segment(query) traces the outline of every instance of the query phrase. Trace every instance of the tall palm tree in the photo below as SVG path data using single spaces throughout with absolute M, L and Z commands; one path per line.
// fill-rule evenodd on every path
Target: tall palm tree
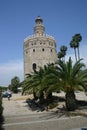
M 62 52 L 58 52 L 57 56 L 58 54 L 58 58 L 60 61 L 62 57 L 63 59 L 64 55 Z
M 62 51 L 66 52 L 67 51 L 67 47 L 63 45 L 60 47 L 60 51 Z
M 78 43 L 81 42 L 82 38 L 83 37 L 79 34 L 75 34 L 72 38 L 71 42 L 70 43 L 70 47 L 73 48 L 74 48 L 75 54 L 75 58 L 77 62 L 77 59 L 76 48 L 78 49 L 78 60 L 80 60 L 80 56 L 79 47 L 80 44 Z
M 73 48 L 74 48 L 75 56 L 76 62 L 77 60 L 77 56 L 76 49 L 78 46 L 78 44 L 76 42 L 72 40 L 70 43 L 70 47 Z
M 63 55 L 63 56 L 65 60 L 66 50 L 67 52 L 67 47 L 63 45 L 60 47 L 60 50 Z
M 80 54 L 79 47 L 80 43 L 78 43 L 82 41 L 82 36 L 79 34 L 75 34 L 73 37 L 73 42 L 74 40 L 77 44 L 78 54 L 78 61 L 80 58 Z

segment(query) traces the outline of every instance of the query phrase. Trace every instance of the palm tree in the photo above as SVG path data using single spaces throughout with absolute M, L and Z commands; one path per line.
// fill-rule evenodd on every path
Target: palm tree
M 44 69 L 41 67 L 39 67 L 39 70 L 34 72 L 33 78 L 34 82 L 34 86 L 36 86 L 36 92 L 40 100 L 40 103 L 42 103 L 44 99 L 43 88 L 42 90 L 43 86 L 43 82 L 41 81 L 43 81 L 44 73 Z
M 47 84 L 46 80 L 48 80 L 46 77 L 50 75 L 53 75 L 51 74 L 55 71 L 53 70 L 56 70 L 54 64 L 48 64 L 46 65 L 42 68 L 41 66 L 38 71 L 33 71 L 35 72 L 31 74 L 33 75 L 28 74 L 26 79 L 23 81 L 22 86 L 24 86 L 23 89 L 23 93 L 32 89 L 33 89 L 33 95 L 35 95 L 34 98 L 35 96 L 36 98 L 36 94 L 40 100 L 40 102 L 43 102 L 44 98 L 43 91 L 45 95 L 47 101 L 52 99 L 52 91 L 55 90 L 55 87 L 50 86 L 51 84 L 52 83 L 48 84 Z M 49 81 L 51 81 L 50 79 Z M 55 81 L 56 83 L 56 80 Z
M 72 111 L 70 110 L 75 110 L 77 107 L 76 99 L 75 95 L 75 91 L 78 90 L 82 90 L 87 91 L 85 85 L 85 84 L 87 81 L 87 69 L 82 69 L 86 66 L 80 61 L 82 60 L 77 61 L 73 66 L 72 61 L 70 57 L 68 62 L 66 62 L 66 63 L 60 60 L 59 59 L 58 63 L 57 67 L 56 65 L 54 69 L 50 69 L 50 73 L 46 75 L 44 79 L 45 83 L 45 87 L 46 85 L 49 86 L 46 91 L 46 93 L 52 92 L 55 91 L 59 91 L 61 90 L 65 92 L 66 94 L 65 93 L 66 102 L 66 106 L 67 110 Z
M 58 58 L 60 61 L 63 56 L 64 56 L 62 52 L 58 52 L 57 56 L 58 54 Z
M 83 41 L 82 40 L 82 36 L 79 34 L 75 34 L 73 37 L 73 42 L 74 40 L 77 44 L 78 52 L 78 61 L 80 59 L 80 55 L 79 46 L 79 42 Z
M 22 86 L 24 85 L 23 92 L 24 93 L 26 91 L 28 91 L 32 89 L 33 91 L 33 95 L 36 100 L 38 96 L 39 100 L 40 98 L 40 102 L 42 102 L 44 97 L 43 92 L 42 86 L 43 86 L 42 82 L 44 74 L 44 70 L 41 66 L 39 69 L 39 71 L 35 70 L 32 74 L 28 74 L 27 78 L 25 79 Z
M 56 66 L 54 64 L 48 64 L 44 66 L 43 90 L 45 91 L 46 97 L 47 100 L 52 101 L 52 93 L 53 91 L 57 91 L 55 89 L 54 83 L 56 83 L 56 80 L 58 80 L 56 78 L 53 79 L 52 77 L 54 77 L 54 73 L 56 73 Z M 57 76 L 57 78 L 59 77 Z M 51 76 L 53 76 L 51 77 Z
M 62 52 L 62 51 L 66 52 L 67 51 L 67 47 L 63 45 L 63 46 L 60 47 L 60 51 Z
M 75 34 L 72 38 L 71 42 L 70 43 L 70 47 L 73 48 L 74 48 L 75 54 L 75 58 L 77 62 L 77 59 L 76 48 L 78 48 L 78 61 L 80 58 L 79 46 L 79 42 L 81 42 L 82 38 L 83 37 L 79 34 Z
M 2 91 L 0 89 L 0 129 L 2 129 L 3 119 L 3 110 L 2 97 Z
M 60 78 L 59 83 L 60 85 L 63 90 L 64 90 L 66 94 L 65 98 L 66 96 L 66 106 L 67 110 L 72 111 L 70 110 L 75 110 L 77 107 L 75 95 L 75 90 L 86 90 L 85 84 L 87 81 L 87 69 L 84 69 L 82 68 L 86 66 L 82 63 L 81 64 L 81 60 L 77 61 L 74 65 L 72 65 L 72 61 L 70 57 L 69 60 L 67 63 L 65 63 L 61 61 L 58 62 L 58 70 L 59 80 Z
M 60 50 L 65 60 L 66 50 L 67 52 L 67 47 L 63 45 L 63 46 L 60 47 Z
M 27 92 L 28 93 L 33 92 L 34 99 L 36 99 L 34 94 L 34 90 L 33 79 L 33 74 L 27 74 L 25 79 L 23 79 L 25 80 L 20 83 L 20 87 L 21 85 L 23 89 L 22 91 L 22 95 L 23 94 Z
M 75 56 L 76 62 L 77 60 L 76 48 L 78 47 L 78 44 L 74 41 L 72 40 L 70 43 L 70 47 L 73 48 L 74 48 Z
M 57 56 L 58 54 L 58 59 L 61 60 L 61 58 L 63 62 L 64 61 L 66 60 L 62 58 L 65 58 L 66 52 L 65 51 L 62 51 L 58 52 Z
M 30 74 L 27 80 L 26 78 L 26 84 L 24 89 L 27 90 L 31 88 L 33 88 L 35 92 L 38 96 L 42 103 L 43 103 L 43 92 L 45 92 L 47 96 L 48 97 L 49 97 L 48 95 L 52 94 L 53 91 L 58 91 L 63 90 L 66 94 L 65 99 L 66 97 L 66 106 L 67 110 L 72 111 L 70 110 L 75 110 L 77 107 L 75 94 L 75 90 L 82 90 L 87 91 L 85 85 L 86 82 L 87 84 L 87 69 L 83 68 L 86 66 L 80 61 L 82 60 L 77 61 L 73 66 L 72 61 L 70 57 L 68 62 L 66 62 L 66 63 L 60 60 L 59 60 L 57 65 L 52 64 L 50 65 L 44 66 L 44 68 L 40 68 L 39 71 L 35 71 L 31 76 Z

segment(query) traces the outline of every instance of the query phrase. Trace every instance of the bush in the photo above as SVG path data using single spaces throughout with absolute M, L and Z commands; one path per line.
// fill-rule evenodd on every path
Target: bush
M 0 116 L 2 116 L 3 110 L 1 98 L 0 100 Z
M 0 119 L 2 116 L 3 112 L 2 101 L 2 96 L 0 91 Z

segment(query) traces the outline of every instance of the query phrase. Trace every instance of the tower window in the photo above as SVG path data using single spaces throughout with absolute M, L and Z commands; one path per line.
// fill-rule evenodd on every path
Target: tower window
M 52 48 L 51 51 L 52 53 Z
M 36 63 L 33 63 L 32 68 L 34 70 L 36 70 Z
M 41 50 L 44 51 L 44 48 Z
M 26 54 L 28 54 L 28 51 L 26 51 Z
M 35 49 L 33 49 L 33 52 L 35 52 Z
M 39 31 L 35 32 L 38 33 L 39 33 Z

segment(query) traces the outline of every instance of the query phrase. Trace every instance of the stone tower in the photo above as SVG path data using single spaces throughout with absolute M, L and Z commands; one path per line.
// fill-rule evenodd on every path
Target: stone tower
M 42 67 L 47 64 L 49 63 L 53 63 L 57 61 L 56 43 L 55 39 L 51 36 L 45 34 L 45 27 L 43 25 L 43 21 L 39 15 L 35 21 L 36 25 L 35 23 L 34 30 L 34 35 L 28 37 L 24 39 L 24 75 L 28 74 L 29 73 L 33 72 L 34 69 L 37 69 L 38 70 L 40 66 Z

